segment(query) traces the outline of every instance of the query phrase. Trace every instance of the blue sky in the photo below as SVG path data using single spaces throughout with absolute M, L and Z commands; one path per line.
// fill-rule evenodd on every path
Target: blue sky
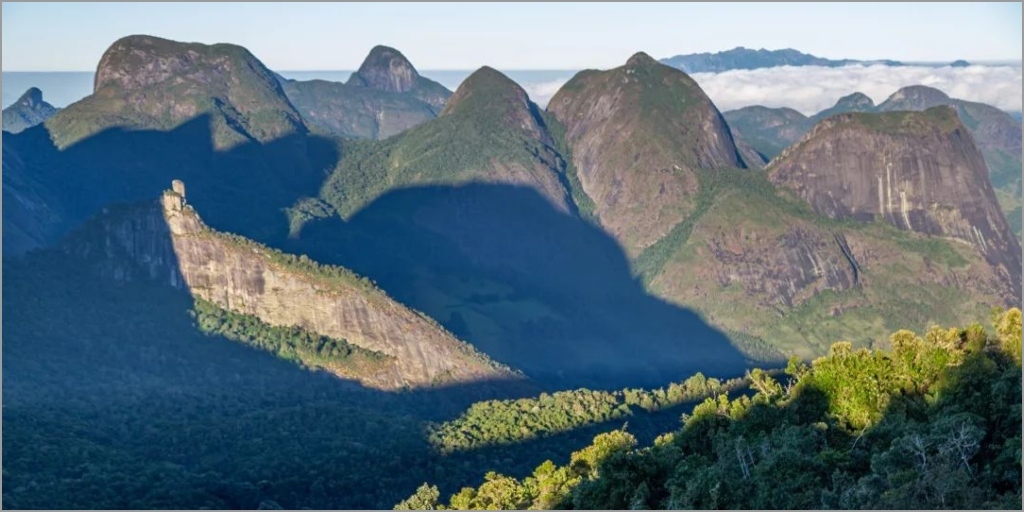
M 120 36 L 143 33 L 183 41 L 236 43 L 245 46 L 271 68 L 281 70 L 355 69 L 373 44 L 386 44 L 402 50 L 419 69 L 474 69 L 485 64 L 502 69 L 570 69 L 614 67 L 640 49 L 658 58 L 684 53 L 718 51 L 739 46 L 774 49 L 789 47 L 829 58 L 888 58 L 907 61 L 996 60 L 1021 60 L 1021 3 L 813 4 L 576 3 L 556 4 L 496 3 L 485 4 L 447 3 L 384 4 L 380 3 L 173 3 L 2 3 L 2 68 L 6 71 L 93 70 L 104 50 Z

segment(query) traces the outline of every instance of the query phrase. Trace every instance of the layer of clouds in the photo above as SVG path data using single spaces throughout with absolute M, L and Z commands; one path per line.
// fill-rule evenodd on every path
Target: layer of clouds
M 838 99 L 854 92 L 862 92 L 879 104 L 898 89 L 912 85 L 924 85 L 936 88 L 955 98 L 986 103 L 1008 111 L 1020 111 L 1022 106 L 1022 78 L 1020 66 L 974 65 L 962 68 L 913 66 L 893 67 L 877 65 L 833 68 L 812 66 L 798 67 L 789 66 L 754 70 L 736 70 L 719 73 L 694 73 L 693 77 L 722 112 L 752 105 L 761 105 L 771 107 L 789 107 L 809 115 L 833 106 Z
M 545 108 L 551 98 L 569 79 L 557 79 L 555 80 L 540 82 L 527 82 L 520 84 L 527 93 L 532 101 L 537 104 L 540 108 Z

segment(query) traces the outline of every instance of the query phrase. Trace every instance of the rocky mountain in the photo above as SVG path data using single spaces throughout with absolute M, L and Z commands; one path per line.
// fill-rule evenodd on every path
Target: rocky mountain
M 271 326 L 296 326 L 385 356 L 384 361 L 352 367 L 326 365 L 327 370 L 372 388 L 397 389 L 514 378 L 512 371 L 496 365 L 425 316 L 395 302 L 373 284 L 343 268 L 320 265 L 305 258 L 297 258 L 234 235 L 217 232 L 207 227 L 193 207 L 186 202 L 184 183 L 175 180 L 173 189 L 164 192 L 160 201 L 125 207 L 112 206 L 64 243 L 68 253 L 84 259 L 108 279 L 123 282 L 142 279 L 155 280 L 175 288 L 188 290 L 193 296 L 230 311 L 254 317 Z
M 637 256 L 663 238 L 694 210 L 697 183 L 693 170 L 745 166 L 723 117 L 698 85 L 684 73 L 659 63 L 644 53 L 637 53 L 621 67 L 606 71 L 585 71 L 576 75 L 552 97 L 547 109 L 564 127 L 582 192 L 593 202 L 593 213 L 602 225 L 621 242 L 631 257 Z
M 558 175 L 564 165 L 553 145 L 554 141 L 539 110 L 520 86 L 496 70 L 484 66 L 464 80 L 436 120 L 416 127 L 378 144 L 351 145 L 346 156 L 324 185 L 323 198 L 346 217 L 389 189 L 402 186 L 433 184 L 454 184 L 472 182 L 501 183 L 530 187 L 540 193 L 558 208 L 567 211 L 572 208 L 572 198 Z
M 874 64 L 881 64 L 889 66 L 901 66 L 901 62 L 889 60 L 867 61 L 848 59 L 833 60 L 803 53 L 793 49 L 770 50 L 762 49 L 755 50 L 742 47 L 737 47 L 733 49 L 714 53 L 701 53 L 678 55 L 660 60 L 661 62 L 689 73 L 712 72 L 720 72 L 738 69 L 757 69 L 784 66 L 813 66 L 838 67 L 855 64 L 869 65 Z
M 815 124 L 823 119 L 835 114 L 850 112 L 874 112 L 877 108 L 872 99 L 862 93 L 856 92 L 840 98 L 834 106 L 817 113 L 810 118 L 812 122 L 812 126 L 802 126 L 805 134 Z
M 102 56 L 97 68 L 92 95 L 64 109 L 64 115 L 55 116 L 46 124 L 59 147 L 64 147 L 109 127 L 170 129 L 203 114 L 210 114 L 216 149 L 224 149 L 251 141 L 266 143 L 293 133 L 304 133 L 306 129 L 298 113 L 287 100 L 272 72 L 243 47 L 227 44 L 209 45 L 177 42 L 150 36 L 134 35 L 117 40 Z
M 42 90 L 32 86 L 17 101 L 3 110 L 2 115 L 3 132 L 17 133 L 43 122 L 52 116 L 59 110 L 43 100 Z
M 292 106 L 272 73 L 244 48 L 227 44 L 207 45 L 177 42 L 148 36 L 129 36 L 114 42 L 103 55 L 97 68 L 94 93 L 62 110 L 41 125 L 3 139 L 20 157 L 22 190 L 47 190 L 46 208 L 61 212 L 59 224 L 44 223 L 33 201 L 4 203 L 5 213 L 26 223 L 11 231 L 41 234 L 36 243 L 51 243 L 109 203 L 135 201 L 156 195 L 172 177 L 181 177 L 196 185 L 195 203 L 202 206 L 213 225 L 264 241 L 287 235 L 287 221 L 279 210 L 318 187 L 321 169 L 336 160 L 335 143 L 310 136 L 298 112 Z M 4 245 L 5 255 L 24 244 Z M 255 197 L 269 208 L 254 208 Z
M 32 159 L 32 145 L 19 136 L 5 135 L 3 142 L 2 173 L 3 191 L 3 254 L 19 254 L 45 245 L 58 236 L 63 216 L 60 203 L 56 198 L 50 185 L 43 181 L 35 178 L 25 159 Z
M 723 117 L 727 120 L 734 139 L 741 139 L 760 154 L 769 159 L 777 154 L 804 135 L 813 123 L 811 119 L 795 110 L 787 108 L 770 108 L 759 106 L 750 106 L 723 113 Z
M 283 80 L 282 85 L 286 94 L 312 129 L 324 134 L 341 137 L 363 139 L 384 139 L 436 117 L 452 93 L 442 85 L 419 75 L 411 63 L 396 49 L 377 45 L 370 52 L 357 72 L 345 83 L 317 80 L 305 81 Z
M 1021 248 L 1000 211 L 981 153 L 953 108 L 939 105 L 920 112 L 902 110 L 881 114 L 844 114 L 833 116 L 818 124 L 809 134 L 770 163 L 767 170 L 773 182 L 794 192 L 809 203 L 815 212 L 836 220 L 851 219 L 862 222 L 881 220 L 904 230 L 957 239 L 971 245 L 994 266 L 1007 282 L 1006 301 L 1020 296 L 1021 266 Z
M 848 112 L 887 112 L 904 110 L 919 111 L 939 105 L 952 105 L 982 153 L 1001 207 L 1019 239 L 1021 231 L 1020 218 L 1023 193 L 1021 181 L 1021 125 L 1010 114 L 989 105 L 951 98 L 938 89 L 924 86 L 909 86 L 897 91 L 884 102 L 876 106 L 865 94 L 855 93 L 840 99 L 835 106 L 811 116 L 809 121 L 792 115 L 785 109 L 771 109 L 763 107 L 748 107 L 724 113 L 736 136 L 746 141 L 756 150 L 770 159 L 776 157 L 784 148 L 809 131 L 818 122 L 832 115 Z
M 497 360 L 515 367 L 546 386 L 599 386 L 665 382 L 672 376 L 702 366 L 732 373 L 740 369 L 742 357 L 723 336 L 685 309 L 672 307 L 647 295 L 630 274 L 629 264 L 618 243 L 588 220 L 594 209 L 578 178 L 573 158 L 568 158 L 565 127 L 549 113 L 540 110 L 517 84 L 499 72 L 485 66 L 464 80 L 438 118 L 383 141 L 347 143 L 343 157 L 315 200 L 304 200 L 293 207 L 293 238 L 289 250 L 350 268 L 373 279 L 399 300 L 429 314 Z M 695 162 L 706 154 L 687 153 Z

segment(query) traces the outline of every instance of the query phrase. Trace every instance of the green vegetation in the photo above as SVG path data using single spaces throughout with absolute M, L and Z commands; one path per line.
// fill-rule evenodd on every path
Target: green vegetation
M 1021 311 L 1016 309 L 994 315 L 995 334 L 988 337 L 980 326 L 946 329 L 932 328 L 923 338 L 903 329 L 890 336 L 891 351 L 853 350 L 848 342 L 834 343 L 829 354 L 807 365 L 791 359 L 784 383 L 757 369 L 749 373 L 754 396 L 708 398 L 684 418 L 683 429 L 658 437 L 651 447 L 637 448 L 637 440 L 624 429 L 599 434 L 590 446 L 573 453 L 568 465 L 540 464 L 530 476 L 520 479 L 489 471 L 478 488 L 465 487 L 443 504 L 438 488 L 425 484 L 395 509 L 639 509 L 660 508 L 785 509 L 848 508 L 981 508 L 1020 509 L 1021 503 Z
M 431 427 L 430 443 L 443 453 L 470 450 L 498 444 L 509 444 L 577 429 L 584 425 L 600 423 L 631 417 L 639 408 L 650 413 L 671 408 L 710 396 L 738 391 L 746 387 L 749 382 L 741 378 L 722 382 L 699 373 L 684 381 L 654 390 L 628 389 L 613 392 L 584 389 L 543 394 L 536 398 L 526 398 L 515 400 L 494 400 L 475 403 L 459 418 Z
M 566 127 L 556 119 L 554 115 L 545 110 L 540 113 L 549 133 L 554 141 L 554 148 L 564 160 L 564 168 L 561 174 L 564 178 L 564 184 L 570 192 L 572 199 L 578 210 L 581 217 L 597 225 L 598 221 L 595 211 L 595 204 L 583 188 L 578 175 L 578 171 L 574 165 L 571 149 L 566 141 Z
M 324 284 L 340 287 L 352 286 L 369 293 L 374 294 L 384 295 L 383 291 L 379 289 L 373 281 L 368 278 L 359 276 L 348 269 L 340 266 L 321 264 L 305 255 L 293 255 L 264 245 L 245 237 L 231 233 L 220 232 L 206 226 L 205 236 L 211 236 L 224 241 L 237 248 L 258 253 L 270 262 L 283 268 L 308 277 L 315 278 Z
M 851 113 L 847 114 L 849 121 L 866 127 L 876 131 L 887 133 L 918 133 L 938 128 L 945 132 L 951 131 L 962 125 L 955 110 L 944 106 L 930 108 L 921 112 L 915 111 L 897 111 L 874 113 Z
M 749 209 L 748 203 L 756 201 L 759 207 L 768 208 L 772 211 L 814 221 L 827 226 L 853 226 L 853 221 L 836 221 L 815 215 L 807 203 L 782 193 L 768 180 L 766 171 L 735 169 L 719 169 L 717 170 L 696 170 L 699 182 L 699 188 L 693 212 L 685 219 L 679 223 L 666 235 L 642 252 L 633 262 L 634 274 L 640 276 L 646 287 L 650 285 L 677 251 L 686 244 L 696 224 L 725 193 L 731 191 L 740 191 L 742 196 L 729 199 L 733 208 Z
M 379 142 L 349 142 L 342 147 L 344 156 L 322 187 L 320 197 L 333 206 L 343 218 L 347 218 L 385 192 L 404 185 L 425 184 L 454 185 L 487 180 L 483 171 L 493 166 L 521 165 L 529 169 L 538 163 L 553 168 L 558 167 L 560 158 L 552 150 L 530 133 L 519 126 L 519 117 L 532 116 L 523 100 L 512 96 L 519 87 L 509 81 L 509 84 L 497 84 L 498 91 L 483 89 L 470 91 L 455 109 L 450 106 L 459 99 L 452 98 L 449 108 L 453 109 L 436 119 Z
M 305 197 L 300 199 L 291 207 L 285 208 L 285 213 L 289 221 L 289 237 L 297 237 L 301 232 L 302 228 L 307 222 L 317 219 L 327 218 L 336 214 L 332 206 L 321 199 Z
M 271 326 L 252 316 L 229 311 L 201 298 L 196 298 L 192 314 L 200 331 L 209 335 L 219 336 L 265 350 L 281 358 L 309 368 L 346 369 L 365 371 L 384 366 L 390 358 L 382 353 L 349 344 L 346 340 L 327 337 L 296 327 Z

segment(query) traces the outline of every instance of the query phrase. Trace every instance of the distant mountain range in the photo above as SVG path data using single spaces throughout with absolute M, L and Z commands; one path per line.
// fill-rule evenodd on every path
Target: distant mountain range
M 699 53 L 679 55 L 659 60 L 663 63 L 689 73 L 712 72 L 720 72 L 732 70 L 747 70 L 785 66 L 811 66 L 838 67 L 850 65 L 869 65 L 902 66 L 907 64 L 899 61 L 884 59 L 879 60 L 829 59 L 807 54 L 794 49 L 769 50 L 763 49 L 756 50 L 742 47 L 715 53 Z M 949 65 L 960 67 L 969 66 L 969 62 L 958 60 Z

